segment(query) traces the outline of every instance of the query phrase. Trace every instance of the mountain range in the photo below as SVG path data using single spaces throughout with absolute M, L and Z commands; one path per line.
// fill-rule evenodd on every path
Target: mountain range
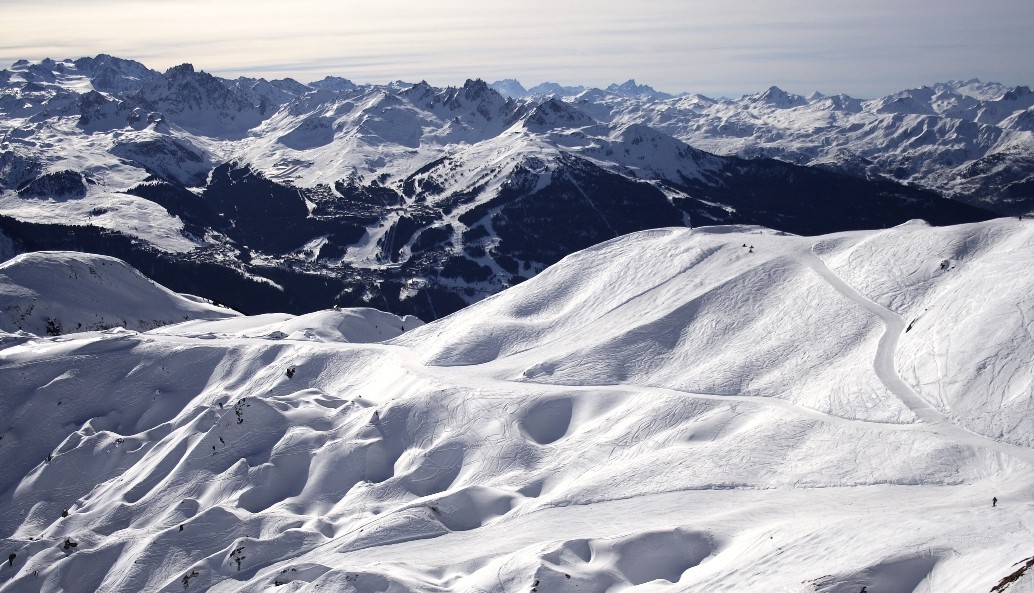
M 433 320 L 524 281 L 570 253 L 627 233 L 649 228 L 750 223 L 804 235 L 893 226 L 914 218 L 947 225 L 1031 212 L 1031 95 L 1028 89 L 975 82 L 942 84 L 867 102 L 841 96 L 803 98 L 775 89 L 734 100 L 669 95 L 632 81 L 597 90 L 546 84 L 527 90 L 517 82 L 469 80 L 461 87 L 436 88 L 424 82 L 369 85 L 331 76 L 305 85 L 294 80 L 220 79 L 186 64 L 159 73 L 133 61 L 104 55 L 74 60 L 19 61 L 0 75 L 0 255 L 52 249 L 91 251 L 118 257 L 177 291 L 201 295 L 247 313 L 312 311 L 332 306 L 368 306 Z

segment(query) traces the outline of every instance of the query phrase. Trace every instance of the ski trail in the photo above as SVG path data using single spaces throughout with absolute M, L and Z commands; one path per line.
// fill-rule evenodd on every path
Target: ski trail
M 892 311 L 863 295 L 838 276 L 814 253 L 809 252 L 801 256 L 800 261 L 820 276 L 841 295 L 880 318 L 886 328 L 878 343 L 873 365 L 876 376 L 890 392 L 901 400 L 916 416 L 919 420 L 934 432 L 977 448 L 988 448 L 1020 459 L 1034 466 L 1034 450 L 1024 447 L 1001 442 L 986 436 L 971 432 L 952 423 L 941 411 L 917 394 L 899 375 L 894 364 L 894 359 L 899 338 L 904 333 L 906 325 L 904 319 Z
M 867 310 L 881 319 L 886 329 L 879 341 L 874 361 L 874 369 L 877 376 L 887 389 L 898 398 L 924 423 L 933 424 L 946 421 L 943 415 L 929 403 L 921 398 L 897 373 L 894 363 L 894 358 L 899 337 L 905 331 L 905 321 L 895 313 L 861 294 L 829 269 L 819 257 L 813 254 L 809 254 L 802 258 L 802 262 L 822 277 L 830 286 L 844 297 Z
M 572 184 L 581 196 L 590 207 L 599 217 L 613 235 L 613 237 L 617 237 L 621 235 L 612 226 L 595 204 L 583 190 L 578 183 L 574 179 L 570 179 Z

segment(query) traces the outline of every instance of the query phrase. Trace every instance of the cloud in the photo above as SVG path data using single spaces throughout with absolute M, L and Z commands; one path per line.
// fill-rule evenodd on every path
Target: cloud
M 807 84 L 838 92 L 868 96 L 947 78 L 985 77 L 1023 85 L 1034 79 L 1034 42 L 1027 28 L 1034 19 L 1034 3 L 1011 0 L 962 1 L 836 0 L 743 0 L 737 3 L 597 0 L 591 4 L 540 0 L 482 2 L 474 0 L 345 2 L 248 0 L 40 1 L 6 0 L 4 47 L 0 47 L 0 60 L 76 57 L 104 53 L 137 59 L 159 70 L 185 61 L 220 75 L 292 76 L 306 81 L 332 73 L 362 82 L 426 79 L 435 84 L 457 84 L 469 77 L 517 77 L 531 84 L 547 80 L 596 86 L 633 77 L 665 90 L 728 94 L 757 91 L 770 85 Z

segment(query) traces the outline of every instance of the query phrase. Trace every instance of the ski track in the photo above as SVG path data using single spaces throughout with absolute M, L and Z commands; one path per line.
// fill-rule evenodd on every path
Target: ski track
M 812 252 L 800 256 L 800 261 L 820 276 L 841 295 L 880 318 L 886 328 L 879 341 L 873 364 L 876 375 L 888 390 L 902 401 L 932 432 L 968 445 L 977 449 L 986 448 L 1020 459 L 1034 467 L 1034 450 L 1001 442 L 986 436 L 971 432 L 952 423 L 941 411 L 918 395 L 901 377 L 897 371 L 894 360 L 898 342 L 906 327 L 905 320 L 889 309 L 864 296 L 829 269 L 821 258 Z

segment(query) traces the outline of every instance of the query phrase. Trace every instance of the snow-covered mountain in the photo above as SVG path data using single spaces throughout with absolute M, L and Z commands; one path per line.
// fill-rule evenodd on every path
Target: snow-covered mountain
M 363 85 L 332 77 L 308 85 L 292 80 L 220 79 L 184 63 L 161 74 L 132 61 L 102 55 L 73 61 L 19 62 L 0 73 L 0 242 L 8 251 L 83 250 L 117 256 L 178 291 L 206 296 L 248 313 L 370 306 L 432 320 L 527 279 L 570 253 L 629 232 L 672 225 L 757 224 L 803 235 L 892 226 L 917 217 L 941 225 L 989 219 L 993 213 L 897 180 L 896 176 L 948 192 L 962 176 L 937 170 L 954 181 L 939 185 L 882 165 L 877 153 L 907 154 L 912 164 L 941 160 L 948 140 L 925 143 L 904 130 L 901 110 L 929 103 L 932 135 L 975 146 L 962 161 L 1019 181 L 1030 169 L 1021 89 L 955 84 L 959 99 L 944 89 L 900 102 L 865 103 L 842 97 L 800 98 L 774 88 L 732 103 L 695 96 L 672 97 L 632 80 L 599 90 L 547 85 L 526 89 L 514 80 L 493 85 L 474 79 L 457 88 L 436 88 L 424 82 Z M 1010 213 L 1028 209 L 1023 181 L 1006 190 L 957 197 Z M 878 133 L 889 138 L 875 149 L 844 148 L 842 124 L 865 136 L 867 116 L 888 121 Z M 785 147 L 807 136 L 816 147 L 813 159 L 803 159 Z M 796 132 L 765 132 L 778 123 Z M 834 152 L 852 166 L 832 165 Z M 961 124 L 957 118 L 972 116 L 981 122 Z M 1006 143 L 1017 157 L 1003 158 Z
M 217 319 L 238 316 L 235 312 L 205 302 L 199 298 L 176 294 L 154 283 L 123 262 L 111 257 L 73 252 L 34 252 L 20 255 L 0 264 L 0 330 L 7 332 L 27 332 L 39 335 L 59 335 L 63 333 L 109 329 L 119 327 L 143 332 L 163 325 L 197 319 Z
M 1034 477 L 1034 332 L 1034 222 L 1011 219 L 937 228 L 917 221 L 888 229 L 804 237 L 752 226 L 656 229 L 623 236 L 566 257 L 536 277 L 426 326 L 369 310 L 189 322 L 140 333 L 120 329 L 47 338 L 0 333 L 0 550 L 11 559 L 0 567 L 0 591 L 310 592 L 717 591 L 824 593 L 1023 590 L 1034 585 L 1031 482 Z M 387 323 L 398 336 L 385 342 L 354 343 L 347 328 L 360 321 L 365 329 Z
M 654 127 L 698 148 L 720 154 L 753 158 L 766 157 L 863 176 L 884 177 L 931 189 L 967 203 L 984 206 L 1004 214 L 1022 214 L 1034 211 L 1034 127 L 1034 95 L 1027 86 L 1010 87 L 974 80 L 943 83 L 904 91 L 874 100 L 862 100 L 843 95 L 825 96 L 818 92 L 806 98 L 773 87 L 764 92 L 733 99 L 714 100 L 697 95 L 660 100 L 634 100 L 614 94 L 566 97 L 576 105 L 605 122 L 633 121 Z

